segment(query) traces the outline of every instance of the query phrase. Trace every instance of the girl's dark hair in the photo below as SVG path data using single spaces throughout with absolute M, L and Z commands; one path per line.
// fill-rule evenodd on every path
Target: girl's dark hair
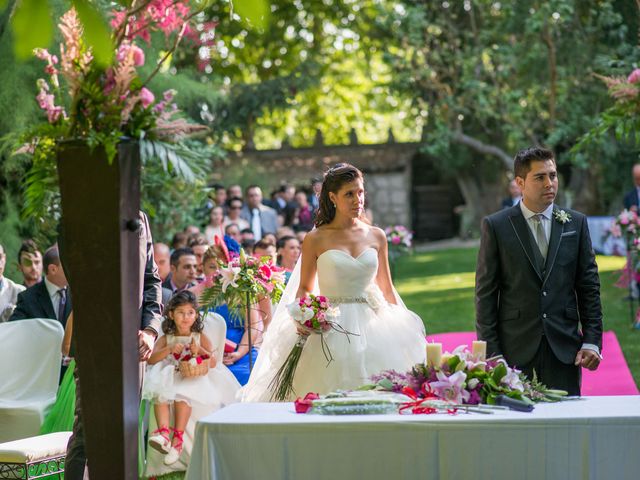
M 317 227 L 331 223 L 334 218 L 336 213 L 336 209 L 328 196 L 330 192 L 337 193 L 343 185 L 354 181 L 358 179 L 363 179 L 363 175 L 361 171 L 351 164 L 345 163 L 339 163 L 325 172 L 319 199 L 319 208 L 315 217 L 315 226 Z
M 191 332 L 202 332 L 204 325 L 201 314 L 199 311 L 198 306 L 197 298 L 194 293 L 188 290 L 184 290 L 174 294 L 168 303 L 165 314 L 165 318 L 162 324 L 162 329 L 164 334 L 175 334 L 177 329 L 174 320 L 170 318 L 170 313 L 174 311 L 177 308 L 184 305 L 190 305 L 196 310 L 196 319 L 191 328 Z

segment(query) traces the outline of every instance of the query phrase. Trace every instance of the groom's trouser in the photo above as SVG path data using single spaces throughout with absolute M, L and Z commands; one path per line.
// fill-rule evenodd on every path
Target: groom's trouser
M 547 340 L 546 336 L 542 336 L 539 347 L 534 357 L 529 363 L 517 366 L 530 378 L 533 378 L 533 371 L 535 370 L 538 380 L 550 388 L 556 389 L 565 390 L 571 395 L 580 395 L 581 375 L 581 367 L 572 364 L 568 365 L 559 361 L 553 352 Z

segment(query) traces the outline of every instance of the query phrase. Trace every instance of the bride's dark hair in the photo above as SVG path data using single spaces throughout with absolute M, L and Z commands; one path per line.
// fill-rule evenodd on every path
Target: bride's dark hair
M 363 175 L 361 171 L 353 165 L 346 163 L 339 163 L 334 166 L 325 172 L 323 180 L 322 187 L 319 198 L 319 208 L 315 217 L 315 226 L 317 227 L 331 223 L 334 218 L 336 213 L 336 209 L 329 197 L 329 192 L 337 193 L 343 185 L 354 181 L 357 179 L 363 179 Z

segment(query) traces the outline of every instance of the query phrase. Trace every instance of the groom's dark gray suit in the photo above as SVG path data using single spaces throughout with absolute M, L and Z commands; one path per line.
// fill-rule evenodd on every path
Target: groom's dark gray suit
M 583 344 L 592 344 L 602 349 L 602 316 L 599 277 L 585 216 L 573 210 L 565 210 L 572 218 L 563 224 L 554 217 L 551 222 L 551 230 L 546 263 L 542 258 L 536 242 L 518 204 L 487 217 L 483 220 L 481 242 L 476 271 L 476 326 L 478 338 L 487 341 L 487 354 L 503 354 L 508 363 L 522 368 L 530 375 L 531 365 L 547 365 L 540 379 L 550 387 L 567 388 L 566 377 L 576 377 L 568 383 L 577 385 L 578 392 L 571 388 L 573 394 L 579 392 L 580 374 L 579 367 L 572 368 L 577 354 Z

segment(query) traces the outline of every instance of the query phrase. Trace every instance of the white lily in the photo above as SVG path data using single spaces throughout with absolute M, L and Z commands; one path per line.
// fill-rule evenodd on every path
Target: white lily
M 238 286 L 236 282 L 238 275 L 240 271 L 240 267 L 231 267 L 227 268 L 221 268 L 220 272 L 222 276 L 222 292 L 226 293 L 227 288 L 230 286 L 237 288 Z

